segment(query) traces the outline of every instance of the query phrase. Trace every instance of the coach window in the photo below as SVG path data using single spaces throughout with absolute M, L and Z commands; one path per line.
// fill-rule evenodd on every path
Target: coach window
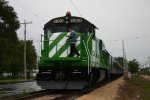
M 111 66 L 110 64 L 111 67 L 111 71 L 113 71 L 113 61 L 111 57 L 110 62 Z

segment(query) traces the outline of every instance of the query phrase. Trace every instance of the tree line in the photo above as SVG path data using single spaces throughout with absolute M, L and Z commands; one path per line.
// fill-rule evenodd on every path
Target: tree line
M 13 7 L 9 6 L 8 1 L 2 0 L 0 0 L 0 76 L 2 76 L 4 72 L 5 73 L 10 73 L 10 76 L 14 78 L 17 76 L 21 76 L 23 75 L 24 67 L 24 55 L 23 57 L 24 51 L 24 42 L 26 41 L 21 40 L 18 39 L 17 32 L 16 32 L 19 28 L 20 27 L 20 23 L 17 16 L 17 13 L 15 12 Z M 26 42 L 27 48 L 26 47 L 27 56 L 26 54 L 27 60 L 27 70 L 31 71 L 32 70 L 36 68 L 36 62 L 37 56 L 35 50 L 35 46 L 34 48 L 33 41 L 31 40 L 27 40 Z
M 139 72 L 139 68 L 140 64 L 136 59 L 132 59 L 134 60 L 128 61 L 127 62 L 128 71 L 134 74 Z M 115 58 L 122 67 L 123 65 L 123 57 L 117 57 Z

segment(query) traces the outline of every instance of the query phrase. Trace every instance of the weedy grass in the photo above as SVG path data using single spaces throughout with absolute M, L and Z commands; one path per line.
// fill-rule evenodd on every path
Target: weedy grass
M 134 76 L 132 79 L 134 82 L 136 84 L 144 90 L 143 92 L 144 94 L 141 98 L 141 100 L 150 100 L 150 81 L 142 78 L 143 77 L 138 76 Z
M 130 80 L 126 80 L 125 83 L 126 84 L 121 85 L 119 90 L 118 91 L 118 95 L 117 100 L 150 100 L 150 81 L 147 80 L 137 75 L 134 75 Z
M 25 81 L 24 78 L 20 78 L 16 79 L 7 78 L 5 79 L 0 79 L 0 84 L 7 83 L 11 83 L 24 82 Z M 32 78 L 30 79 L 26 80 L 28 81 L 33 81 L 35 79 Z
M 4 83 L 13 82 L 17 82 L 24 81 L 24 79 L 2 79 L 1 78 L 0 83 Z

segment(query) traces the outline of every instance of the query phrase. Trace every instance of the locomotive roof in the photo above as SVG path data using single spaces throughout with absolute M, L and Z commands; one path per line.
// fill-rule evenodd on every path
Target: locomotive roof
M 69 16 L 69 20 L 70 21 L 69 25 L 75 25 L 79 24 L 84 26 L 88 26 L 88 27 L 96 29 L 97 28 L 98 29 L 95 25 L 85 19 L 81 17 L 73 16 Z M 59 17 L 52 19 L 44 25 L 44 29 L 46 29 L 56 25 L 66 25 L 67 26 L 66 22 L 64 21 L 66 21 L 66 17 L 68 17 L 68 16 L 61 16 L 63 17 Z

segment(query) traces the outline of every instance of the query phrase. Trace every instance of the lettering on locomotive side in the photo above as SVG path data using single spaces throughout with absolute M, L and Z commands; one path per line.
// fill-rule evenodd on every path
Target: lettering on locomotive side
M 74 23 L 82 23 L 82 19 L 76 18 L 74 18 L 69 20 L 71 21 L 69 22 Z M 53 22 L 53 23 L 58 24 L 64 23 L 66 21 L 63 19 L 55 19 Z

